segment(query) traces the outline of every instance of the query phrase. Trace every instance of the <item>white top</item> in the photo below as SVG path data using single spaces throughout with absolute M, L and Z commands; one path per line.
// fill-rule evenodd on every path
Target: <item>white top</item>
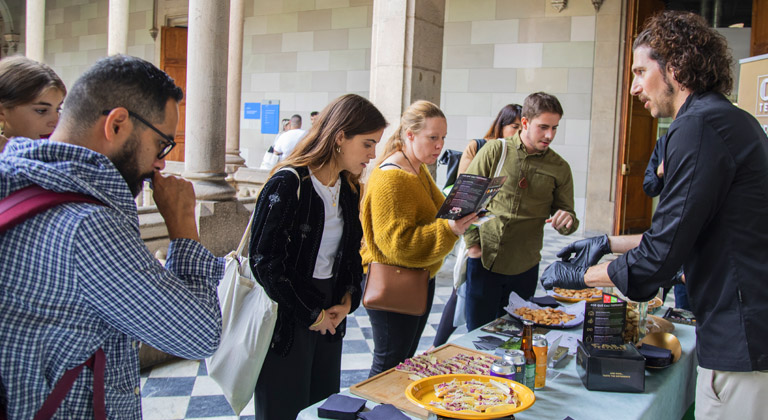
M 274 151 L 283 153 L 279 157 L 279 161 L 285 160 L 293 150 L 306 133 L 306 130 L 297 129 L 293 129 L 284 132 L 277 137 L 274 144 Z
M 313 273 L 313 277 L 319 279 L 326 279 L 332 277 L 336 253 L 338 252 L 343 231 L 343 218 L 339 202 L 340 185 L 341 181 L 338 179 L 333 187 L 327 187 L 315 177 L 310 170 L 311 178 L 314 189 L 322 199 L 324 204 L 325 223 L 320 245 Z

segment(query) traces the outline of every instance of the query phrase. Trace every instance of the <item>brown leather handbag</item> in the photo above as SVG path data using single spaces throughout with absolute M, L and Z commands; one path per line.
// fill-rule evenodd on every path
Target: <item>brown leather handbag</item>
M 373 262 L 368 265 L 368 274 L 362 301 L 364 307 L 369 309 L 386 311 L 415 316 L 420 316 L 426 313 L 427 307 L 429 280 L 429 271 L 425 269 L 413 269 Z

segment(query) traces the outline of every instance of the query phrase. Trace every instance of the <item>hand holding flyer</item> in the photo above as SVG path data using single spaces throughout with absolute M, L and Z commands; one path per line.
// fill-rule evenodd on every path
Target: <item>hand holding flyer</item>
M 506 175 L 494 178 L 489 178 L 478 175 L 464 174 L 460 174 L 454 185 L 440 209 L 439 209 L 436 217 L 453 220 L 459 219 L 471 213 L 477 213 L 481 219 L 493 217 L 487 215 L 486 207 L 491 200 L 498 192 L 506 179 Z

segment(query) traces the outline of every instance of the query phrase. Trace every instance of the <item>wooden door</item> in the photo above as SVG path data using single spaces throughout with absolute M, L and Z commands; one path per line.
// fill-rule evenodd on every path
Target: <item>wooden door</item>
M 756 56 L 768 53 L 768 0 L 753 0 L 753 5 L 751 25 L 751 41 L 750 56 Z
M 614 222 L 614 234 L 642 233 L 650 227 L 652 212 L 652 200 L 644 192 L 642 188 L 644 172 L 656 142 L 657 122 L 644 107 L 642 103 L 629 92 L 633 76 L 631 71 L 632 59 L 632 44 L 647 17 L 665 8 L 662 0 L 630 0 L 627 9 L 627 30 L 624 63 L 620 137 L 619 142 L 619 153 Z
M 185 121 L 186 87 L 187 43 L 187 28 L 181 27 L 161 27 L 161 44 L 160 67 L 173 78 L 177 86 L 181 87 L 185 94 L 183 99 L 179 105 L 179 121 L 175 138 L 177 145 L 169 154 L 166 159 L 170 161 L 184 161 L 185 145 Z

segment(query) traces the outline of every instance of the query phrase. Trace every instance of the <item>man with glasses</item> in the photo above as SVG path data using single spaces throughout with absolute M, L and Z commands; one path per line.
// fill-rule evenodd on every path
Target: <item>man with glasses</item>
M 0 233 L 0 343 L 0 418 L 19 419 L 33 418 L 67 371 L 104 352 L 105 371 L 98 375 L 98 357 L 93 370 L 83 368 L 56 413 L 57 418 L 94 418 L 100 414 L 99 400 L 106 403 L 106 417 L 141 419 L 138 354 L 140 341 L 168 353 L 191 360 L 210 356 L 218 346 L 221 327 L 217 290 L 225 265 L 199 243 L 194 212 L 196 199 L 190 182 L 160 173 L 173 146 L 179 115 L 178 104 L 183 94 L 168 75 L 142 59 L 117 55 L 100 60 L 76 81 L 68 97 L 58 126 L 48 142 L 14 138 L 0 157 L 0 200 L 36 184 L 48 191 L 76 193 L 92 197 L 93 203 L 66 202 L 36 215 Z M 155 259 L 141 240 L 134 197 L 140 193 L 145 180 L 152 180 L 156 205 L 165 222 L 171 239 L 165 268 Z M 105 396 L 98 397 L 97 381 L 104 379 Z

